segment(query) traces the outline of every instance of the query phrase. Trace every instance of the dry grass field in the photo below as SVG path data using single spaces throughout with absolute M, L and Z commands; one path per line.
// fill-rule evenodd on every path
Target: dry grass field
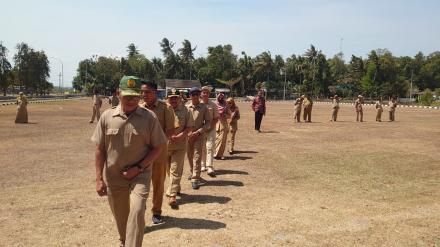
M 204 174 L 205 184 L 197 191 L 192 190 L 188 181 L 184 179 L 180 210 L 173 210 L 164 204 L 165 224 L 151 225 L 151 197 L 148 202 L 144 246 L 440 246 L 440 110 L 404 108 L 397 108 L 396 122 L 375 122 L 374 108 L 365 105 L 365 123 L 356 123 L 353 106 L 343 105 L 340 110 L 339 122 L 330 122 L 331 110 L 328 104 L 315 104 L 311 123 L 293 123 L 292 103 L 270 102 L 259 134 L 253 130 L 253 114 L 248 103 L 239 103 L 242 115 L 239 125 L 236 148 L 239 152 L 223 161 L 215 161 L 218 177 L 210 178 Z M 106 198 L 99 198 L 94 189 L 94 148 L 89 139 L 96 124 L 89 124 L 91 100 L 74 100 L 28 106 L 30 124 L 14 125 L 15 106 L 0 106 L 0 246 L 118 246 L 118 236 Z M 387 107 L 382 118 L 387 121 Z

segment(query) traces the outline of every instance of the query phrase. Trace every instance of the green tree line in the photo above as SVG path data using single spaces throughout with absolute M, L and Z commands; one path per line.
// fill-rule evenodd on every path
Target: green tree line
M 206 56 L 195 58 L 194 51 L 198 48 L 192 45 L 189 40 L 184 40 L 179 49 L 175 49 L 175 43 L 164 37 L 159 43 L 163 57 L 148 58 L 140 53 L 135 44 L 129 44 L 127 48 L 127 56 L 122 58 L 96 57 L 80 61 L 73 84 L 77 90 L 97 88 L 102 91 L 115 89 L 119 79 L 123 74 L 128 74 L 156 80 L 160 85 L 164 87 L 164 79 L 196 79 L 201 81 L 203 85 L 208 84 L 217 87 L 229 87 L 233 90 L 235 95 L 244 95 L 254 93 L 257 88 L 264 87 L 270 92 L 281 93 L 286 88 L 287 94 L 294 93 L 307 93 L 320 97 L 326 97 L 332 94 L 336 93 L 345 97 L 352 97 L 358 94 L 362 94 L 372 98 L 395 96 L 402 97 L 408 97 L 411 84 L 414 92 L 432 89 L 440 88 L 440 52 L 435 52 L 427 56 L 419 52 L 413 57 L 406 56 L 396 57 L 389 50 L 383 49 L 372 50 L 366 58 L 352 55 L 347 63 L 343 58 L 343 54 L 337 54 L 330 59 L 313 45 L 302 54 L 284 58 L 280 55 L 272 55 L 268 50 L 252 58 L 243 51 L 238 55 L 234 53 L 232 45 L 228 44 L 208 47 Z
M 17 52 L 13 57 L 14 63 L 13 67 L 7 58 L 8 50 L 1 42 L 0 45 L 0 88 L 5 96 L 9 88 L 12 88 L 29 93 L 33 93 L 41 95 L 48 94 L 53 89 L 53 85 L 47 81 L 50 73 L 49 61 L 44 51 L 39 51 L 35 50 L 25 43 L 20 43 L 16 45 Z

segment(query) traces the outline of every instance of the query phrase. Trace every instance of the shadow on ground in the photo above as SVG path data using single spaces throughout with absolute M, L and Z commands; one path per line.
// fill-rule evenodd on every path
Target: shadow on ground
M 179 196 L 181 197 L 178 201 L 179 205 L 187 204 L 192 203 L 197 203 L 202 204 L 213 203 L 224 204 L 228 203 L 231 199 L 230 197 L 222 196 L 202 195 L 200 195 L 184 194 L 183 193 Z
M 245 160 L 252 159 L 252 157 L 246 156 L 224 156 L 224 160 Z
M 206 181 L 201 181 L 201 184 L 199 185 L 206 186 L 235 186 L 239 187 L 244 186 L 243 182 L 239 181 L 235 181 L 219 180 L 204 180 Z
M 226 175 L 230 174 L 243 175 L 249 175 L 249 173 L 245 171 L 233 170 L 215 170 L 215 174 L 218 175 Z
M 225 228 L 226 224 L 221 222 L 210 220 L 203 219 L 187 218 L 178 218 L 167 216 L 163 216 L 164 223 L 157 225 L 147 226 L 144 230 L 144 235 L 154 231 L 173 228 L 185 229 L 189 230 L 196 229 L 217 230 L 218 229 Z
M 254 154 L 259 152 L 255 151 L 234 151 L 234 154 L 239 154 L 250 153 L 254 153 Z

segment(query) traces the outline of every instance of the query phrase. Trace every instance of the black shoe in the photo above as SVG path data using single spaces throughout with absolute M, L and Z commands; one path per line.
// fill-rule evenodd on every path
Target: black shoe
M 233 151 L 229 151 L 229 154 L 232 155 L 233 155 L 234 152 Z
M 192 189 L 196 190 L 200 189 L 198 188 L 200 187 L 198 182 L 192 182 Z
M 182 193 L 181 192 L 177 192 L 176 195 L 180 197 L 182 196 Z
M 192 179 L 192 175 L 189 175 L 187 179 L 190 181 Z
M 158 224 L 163 222 L 163 220 L 161 216 L 162 215 L 155 214 L 152 216 L 152 220 L 153 224 Z

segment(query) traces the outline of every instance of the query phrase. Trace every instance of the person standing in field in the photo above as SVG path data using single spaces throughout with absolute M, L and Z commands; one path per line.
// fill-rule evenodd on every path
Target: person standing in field
M 294 107 L 294 120 L 297 122 L 301 122 L 301 112 L 302 108 L 303 98 L 302 96 L 300 97 L 299 97 L 295 100 Z
M 397 105 L 396 99 L 393 97 L 392 96 L 388 104 L 389 106 L 389 121 L 395 121 L 395 112 Z
M 201 95 L 200 97 L 201 103 L 205 104 L 208 108 L 211 120 L 210 123 L 210 129 L 203 138 L 204 140 L 202 155 L 201 171 L 207 171 L 208 176 L 215 176 L 215 171 L 213 166 L 213 162 L 215 150 L 216 134 L 216 125 L 219 118 L 219 114 L 217 104 L 210 100 L 209 98 L 212 88 L 209 86 L 203 86 L 201 90 Z
M 15 123 L 28 123 L 28 117 L 27 106 L 28 102 L 27 98 L 24 94 L 23 92 L 20 92 L 16 100 L 17 109 L 17 113 L 16 116 Z
M 218 109 L 219 115 L 219 120 L 217 123 L 216 129 L 216 133 L 215 150 L 214 158 L 223 160 L 224 158 L 224 152 L 226 147 L 227 137 L 229 131 L 228 118 L 230 118 L 230 112 L 227 106 L 225 96 L 222 92 L 217 97 L 217 99 L 216 104 Z
M 383 110 L 383 108 L 381 103 L 378 99 L 378 102 L 377 100 L 375 104 L 376 114 L 376 121 L 381 122 L 381 117 Z
M 183 172 L 184 162 L 187 146 L 187 137 L 194 127 L 194 121 L 189 111 L 182 102 L 181 95 L 180 97 L 174 88 L 168 96 L 168 103 L 173 110 L 176 119 L 178 123 L 178 126 L 174 133 L 169 139 L 167 159 L 169 174 L 169 186 L 166 193 L 169 200 L 168 203 L 173 209 L 178 209 L 176 197 L 181 192 L 181 187 L 180 185 Z
M 112 106 L 110 107 L 114 107 L 118 105 L 119 103 L 119 99 L 116 94 L 116 90 L 114 91 L 113 91 L 112 95 L 109 99 L 109 104 Z
M 356 101 L 355 102 L 356 117 L 356 121 L 364 122 L 363 121 L 363 107 L 362 109 L 363 101 L 363 97 L 362 95 L 358 95 L 358 97 Z
M 173 110 L 165 103 L 157 99 L 157 84 L 152 81 L 146 80 L 142 80 L 141 90 L 141 94 L 143 101 L 140 106 L 154 112 L 167 139 L 169 139 L 174 133 L 176 126 Z M 164 183 L 166 178 L 167 168 L 167 146 L 162 151 L 160 155 L 154 163 L 152 169 L 152 178 L 153 194 L 152 221 L 155 225 L 163 222 L 162 213 L 162 207 L 164 192 Z
M 304 106 L 303 112 L 303 116 L 304 122 L 311 122 L 311 115 L 313 104 L 313 102 L 310 95 L 307 95 L 304 100 L 303 103 L 303 108 Z
M 200 185 L 199 186 L 201 170 L 202 151 L 204 142 L 203 138 L 206 133 L 211 130 L 211 124 L 212 118 L 207 105 L 200 102 L 200 89 L 196 87 L 192 87 L 190 91 L 190 101 L 187 107 L 193 119 L 194 123 L 193 131 L 188 135 L 188 142 L 187 153 L 190 169 L 190 179 L 192 184 L 192 188 L 195 190 L 199 189 Z
M 120 246 L 129 246 L 138 247 L 142 246 L 145 226 L 145 218 L 146 202 L 149 194 L 152 169 L 152 164 L 166 146 L 166 138 L 161 129 L 160 123 L 152 112 L 138 106 L 140 98 L 140 79 L 133 76 L 124 76 L 120 81 L 118 94 L 122 103 L 104 112 L 97 124 L 91 139 L 96 145 L 95 152 L 96 190 L 99 196 L 107 196 L 110 207 L 116 223 L 120 241 Z
M 90 121 L 89 122 L 89 123 L 93 123 L 95 119 L 95 115 L 96 117 L 97 122 L 100 118 L 101 112 L 100 114 L 100 109 L 102 105 L 102 100 L 98 93 L 96 89 L 94 89 L 94 91 L 92 99 L 93 103 L 92 110 L 92 116 Z
M 236 106 L 235 101 L 232 97 L 231 97 L 226 100 L 228 109 L 230 110 L 231 116 L 230 114 L 229 127 L 229 137 L 228 141 L 229 145 L 229 154 L 233 156 L 234 150 L 236 133 L 238 129 L 238 121 L 240 118 L 240 114 L 238 106 Z
M 255 114 L 255 132 L 256 130 L 259 134 L 261 132 L 260 127 L 261 129 L 261 124 L 264 114 L 265 116 L 266 110 L 266 104 L 264 96 L 264 92 L 263 90 L 259 90 L 258 95 L 255 97 L 251 106 Z
M 340 108 L 339 103 L 341 99 L 342 98 L 338 97 L 339 96 L 335 94 L 333 98 L 332 99 L 332 116 L 331 120 L 332 122 L 336 122 L 337 120 L 338 113 L 339 109 Z

